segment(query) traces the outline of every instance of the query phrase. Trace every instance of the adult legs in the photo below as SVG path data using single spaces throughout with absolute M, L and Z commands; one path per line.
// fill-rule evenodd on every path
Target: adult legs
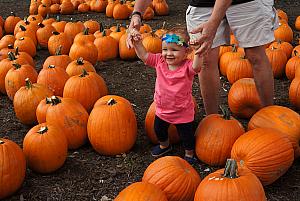
M 262 106 L 266 106 L 273 105 L 274 89 L 274 82 L 272 68 L 267 56 L 266 57 L 265 48 L 262 46 L 257 46 L 259 47 L 245 48 L 245 53 L 247 58 L 248 58 L 252 65 L 255 84 L 256 84 L 256 88 L 262 104 Z
M 211 49 L 211 50 L 206 57 L 202 57 L 202 67 L 200 73 L 198 74 L 201 93 L 203 100 L 205 111 L 207 115 L 212 114 L 218 114 L 219 102 L 220 79 L 219 76 L 218 63 L 219 47 L 218 47 Z

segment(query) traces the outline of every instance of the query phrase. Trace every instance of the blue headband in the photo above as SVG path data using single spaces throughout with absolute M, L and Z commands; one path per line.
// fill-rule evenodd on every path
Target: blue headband
M 166 36 L 162 38 L 162 41 L 165 41 L 167 43 L 176 43 L 176 44 L 181 46 L 188 47 L 188 45 L 185 41 L 184 43 L 184 39 L 181 37 L 175 34 L 166 34 Z

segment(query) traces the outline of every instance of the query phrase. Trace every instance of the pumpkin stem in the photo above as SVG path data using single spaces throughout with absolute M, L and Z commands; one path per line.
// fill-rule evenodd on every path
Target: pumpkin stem
M 102 32 L 103 32 L 104 28 L 102 22 L 100 22 L 100 27 L 99 31 Z
M 116 31 L 116 32 L 120 32 L 121 31 L 120 28 L 120 24 L 117 24 Z
M 13 44 L 9 44 L 8 47 L 8 49 L 14 49 L 13 46 Z
M 0 144 L 4 144 L 5 142 L 1 140 L 0 139 Z
M 237 47 L 234 43 L 232 46 L 232 52 L 237 52 Z
M 21 30 L 22 31 L 26 31 L 26 27 L 22 25 L 19 25 L 19 26 Z
M 82 73 L 79 77 L 86 77 L 84 76 L 89 75 L 87 71 L 84 69 L 83 68 Z
M 84 29 L 83 34 L 84 35 L 89 35 L 89 28 L 88 27 Z
M 51 99 L 51 105 L 56 105 L 62 102 L 61 101 L 57 96 L 52 96 Z
M 106 32 L 107 31 L 103 30 L 102 35 L 103 37 L 106 36 Z
M 52 34 L 57 35 L 61 34 L 60 33 L 56 31 L 53 31 Z
M 84 65 L 83 58 L 81 57 L 79 57 L 76 62 L 78 66 L 79 65 Z
M 13 52 L 8 52 L 8 58 L 11 62 L 12 61 L 16 60 L 16 58 Z
M 298 52 L 299 51 L 295 50 L 294 51 L 295 56 L 298 56 Z
M 32 88 L 32 84 L 29 78 L 26 78 L 25 81 L 26 85 L 26 89 L 31 89 Z
M 60 22 L 60 16 L 58 14 L 56 17 L 56 21 L 59 22 Z
M 227 178 L 234 179 L 234 178 L 238 178 L 237 162 L 233 159 L 227 159 L 227 161 L 225 167 L 223 176 Z
M 40 28 L 44 28 L 46 26 L 42 23 L 38 23 L 38 25 Z
M 56 66 L 52 64 L 53 65 L 49 65 L 48 68 L 51 68 L 49 69 L 54 68 L 56 67 Z
M 110 105 L 111 106 L 117 103 L 113 98 L 110 98 L 107 103 L 107 105 Z
M 56 56 L 61 55 L 63 54 L 61 54 L 62 46 L 63 45 L 59 45 L 59 46 L 56 50 L 55 54 Z
M 13 63 L 15 64 L 11 64 L 17 69 L 21 68 L 21 65 L 18 63 Z
M 48 131 L 48 127 L 47 126 L 43 126 L 41 127 L 40 127 L 39 131 L 36 133 L 42 134 L 46 133 Z
M 16 47 L 15 50 L 15 55 L 20 55 L 19 52 L 19 47 Z
M 46 103 L 47 104 L 51 104 L 52 103 L 52 99 L 50 97 L 46 97 L 46 101 L 45 99 Z
M 223 114 L 223 118 L 226 120 L 230 120 L 230 113 L 228 109 L 228 108 L 223 105 L 221 105 L 219 106 Z

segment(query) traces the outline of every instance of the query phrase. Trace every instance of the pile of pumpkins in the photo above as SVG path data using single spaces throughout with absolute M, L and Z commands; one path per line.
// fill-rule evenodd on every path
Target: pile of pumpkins
M 82 13 L 85 13 L 89 11 L 105 13 L 107 17 L 112 17 L 118 20 L 124 20 L 129 18 L 134 8 L 135 0 L 74 0 L 31 0 L 29 9 L 29 13 L 33 15 L 35 14 L 39 14 L 44 17 L 48 14 L 74 14 L 75 10 L 77 10 Z M 153 19 L 154 15 L 164 16 L 169 14 L 169 7 L 166 0 L 153 0 L 152 4 L 147 8 L 143 15 L 143 19 L 148 20 Z

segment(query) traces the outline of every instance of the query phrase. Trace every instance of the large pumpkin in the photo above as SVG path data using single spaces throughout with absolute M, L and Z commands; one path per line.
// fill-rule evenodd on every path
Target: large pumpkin
M 250 170 L 259 178 L 263 185 L 268 185 L 272 183 L 285 173 L 292 164 L 294 160 L 294 152 L 293 147 L 291 143 L 285 134 L 273 128 L 257 128 L 247 132 L 237 139 L 232 148 L 231 157 L 239 162 L 242 166 L 246 166 Z
M 164 192 L 161 190 L 155 185 L 150 183 L 144 182 L 137 182 L 130 185 L 120 192 L 116 198 L 115 197 L 114 201 L 168 201 L 166 196 Z
M 256 88 L 255 83 L 253 78 L 242 78 L 234 83 L 231 87 L 228 94 L 228 104 L 231 111 L 238 117 L 245 118 L 249 118 L 257 111 L 262 107 Z
M 56 126 L 61 128 L 65 134 L 67 138 L 68 142 L 68 149 L 74 149 L 78 148 L 86 143 L 87 137 L 87 128 L 88 114 L 84 107 L 80 103 L 73 99 L 69 98 L 60 98 L 55 96 L 51 98 L 52 104 L 48 107 L 46 115 L 46 121 L 48 124 Z
M 295 158 L 300 156 L 300 149 L 299 145 L 300 135 L 300 115 L 294 111 L 286 107 L 274 105 L 275 106 L 271 106 L 265 107 L 263 108 L 253 115 L 248 124 L 248 130 L 252 130 L 252 129 L 265 127 L 266 128 L 273 128 L 278 130 L 287 135 L 291 142 L 294 148 L 295 154 Z
M 262 185 L 256 176 L 247 169 L 245 168 L 238 168 L 236 161 L 228 158 L 225 168 L 216 171 L 212 173 L 205 177 L 198 187 L 196 192 L 194 201 L 236 201 L 240 200 L 247 201 L 266 201 L 265 193 Z
M 59 127 L 53 126 L 49 124 L 44 123 L 35 126 L 28 131 L 23 141 L 23 149 L 27 162 L 28 166 L 33 170 L 40 173 L 49 173 L 53 172 L 61 167 L 64 163 L 67 157 L 68 144 L 67 139 L 63 131 Z
M 0 199 L 2 199 L 11 195 L 20 188 L 25 178 L 26 166 L 26 162 L 24 154 L 22 150 L 17 144 L 10 140 L 0 138 L 0 162 L 1 166 L 0 183 L 1 188 L 0 189 Z
M 212 114 L 207 116 L 200 122 L 196 131 L 196 145 L 195 149 L 197 157 L 202 161 L 212 166 L 220 166 L 225 164 L 227 158 L 231 157 L 230 156 L 231 149 L 235 141 L 245 132 L 243 127 L 240 122 L 235 119 L 231 117 L 229 111 L 222 106 L 223 115 L 216 114 Z
M 165 192 L 169 201 L 193 201 L 195 192 L 201 180 L 199 175 L 195 169 L 185 160 L 177 156 L 166 156 L 156 160 L 149 165 L 145 171 L 142 180 L 144 182 L 148 182 L 157 185 L 161 190 Z
M 107 95 L 101 98 L 96 102 L 97 106 L 93 108 L 90 114 L 88 122 L 88 137 L 94 149 L 99 153 L 105 155 L 115 155 L 127 152 L 131 149 L 134 144 L 136 140 L 137 134 L 137 122 L 135 114 L 132 107 L 129 105 L 127 100 L 121 97 Z

